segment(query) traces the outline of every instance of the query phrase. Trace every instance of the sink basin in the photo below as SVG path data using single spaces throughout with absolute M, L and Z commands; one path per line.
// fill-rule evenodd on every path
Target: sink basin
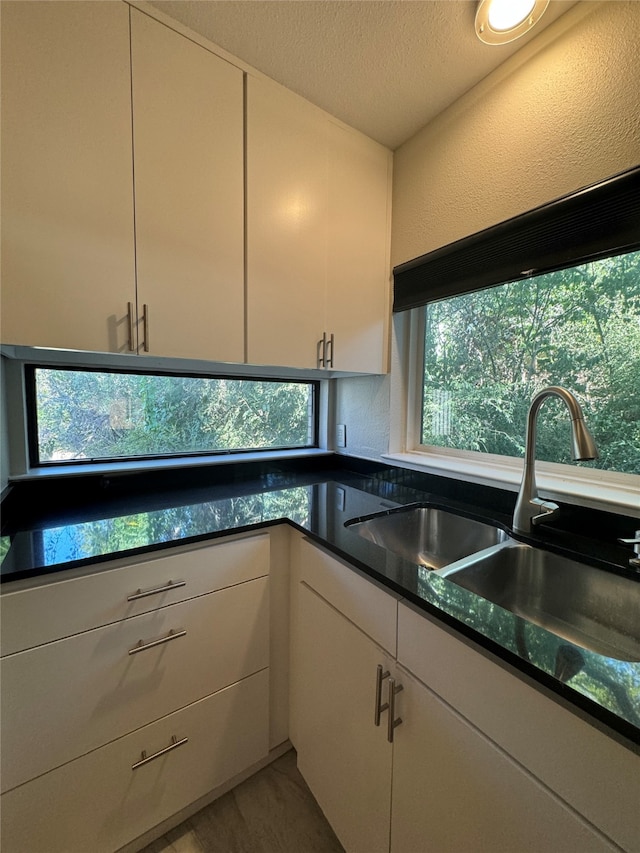
M 416 564 L 434 569 L 438 569 L 505 540 L 508 536 L 502 529 L 430 506 L 412 506 L 374 516 L 364 520 L 347 522 L 345 526 L 362 537 Z
M 492 551 L 468 560 L 464 565 L 439 572 L 441 576 L 519 616 L 546 629 L 576 645 L 608 657 L 628 661 L 640 661 L 640 582 L 582 564 L 546 551 L 510 540 Z

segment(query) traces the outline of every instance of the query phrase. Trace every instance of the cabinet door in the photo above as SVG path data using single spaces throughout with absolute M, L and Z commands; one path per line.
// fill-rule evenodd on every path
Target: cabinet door
M 129 39 L 128 7 L 124 3 L 66 2 L 2 2 L 2 343 L 117 352 L 129 350 L 127 303 L 135 299 Z
M 148 305 L 148 351 L 155 355 L 238 362 L 244 361 L 244 228 L 243 71 L 138 11 L 131 9 L 132 65 L 138 305 L 140 347 L 144 348 L 143 306 Z
M 389 201 L 391 152 L 368 138 L 333 121 L 331 117 L 273 82 L 249 76 L 248 81 L 247 121 L 248 261 L 248 362 L 316 368 L 318 355 L 317 342 L 325 334 L 334 336 L 333 365 L 334 369 L 374 373 L 387 371 L 387 336 L 389 296 Z
M 335 832 L 348 853 L 374 853 L 388 850 L 390 810 L 392 747 L 386 740 L 386 714 L 382 714 L 382 726 L 374 726 L 377 664 L 387 665 L 389 658 L 370 639 L 305 585 L 301 583 L 297 605 L 297 647 L 292 650 L 293 672 L 292 712 L 294 716 L 295 746 L 298 752 L 298 767 Z
M 329 149 L 328 192 L 328 244 L 329 248 L 326 305 L 326 328 L 334 337 L 333 367 L 338 370 L 384 374 L 388 369 L 387 335 L 390 312 L 390 262 L 389 258 L 390 214 L 389 210 L 391 155 L 388 149 L 356 132 L 328 121 Z
M 247 76 L 247 257 L 248 269 L 247 312 L 248 363 L 316 368 L 317 364 L 317 343 L 325 330 L 325 310 L 327 226 L 327 123 L 322 113 L 299 97 L 270 81 Z
M 442 624 L 402 602 L 398 609 L 398 659 L 424 683 L 547 787 L 625 850 L 637 850 L 640 837 L 640 758 L 635 750 L 607 734 L 531 685 L 520 675 L 456 633 L 443 628 Z
M 400 669 L 399 676 L 404 688 L 395 701 L 403 722 L 395 731 L 394 748 L 391 853 L 461 853 L 484 853 L 488 851 L 531 852 L 556 851 L 581 853 L 617 850 L 541 784 L 433 693 L 410 676 L 407 671 Z

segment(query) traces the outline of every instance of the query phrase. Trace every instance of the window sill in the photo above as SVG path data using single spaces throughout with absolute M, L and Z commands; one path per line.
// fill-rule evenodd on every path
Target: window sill
M 261 451 L 222 454 L 214 456 L 210 455 L 136 461 L 83 463 L 70 465 L 63 464 L 33 469 L 26 473 L 9 477 L 10 483 L 42 479 L 102 474 L 127 474 L 195 467 L 214 466 L 245 462 L 275 461 L 285 459 L 306 458 L 312 456 L 332 455 L 330 451 L 317 448 L 306 448 L 302 449 Z
M 539 491 L 542 497 L 600 510 L 634 516 L 640 518 L 640 477 L 635 475 L 612 475 L 607 472 L 541 462 L 536 464 L 536 479 Z M 463 456 L 413 451 L 409 452 L 383 454 L 383 459 L 399 466 L 426 473 L 458 479 L 517 492 L 522 478 L 522 462 L 518 460 L 511 461 L 498 457 L 492 457 L 490 461 Z

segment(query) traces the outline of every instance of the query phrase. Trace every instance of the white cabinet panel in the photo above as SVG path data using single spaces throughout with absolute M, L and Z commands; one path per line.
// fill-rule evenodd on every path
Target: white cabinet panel
M 269 534 L 261 534 L 229 542 L 222 542 L 173 551 L 138 562 L 126 559 L 107 566 L 89 567 L 84 575 L 75 570 L 52 576 L 50 583 L 41 577 L 31 582 L 19 582 L 5 585 L 0 596 L 1 654 L 6 655 L 150 611 L 196 596 L 269 574 Z M 136 593 L 158 590 L 153 594 L 130 600 Z
M 301 629 L 297 646 L 293 651 L 294 669 L 295 746 L 298 753 L 298 766 L 328 820 L 348 853 L 381 853 L 388 850 L 389 836 L 392 746 L 386 740 L 385 713 L 380 728 L 374 725 L 377 664 L 388 666 L 389 657 L 358 629 L 306 586 L 300 584 L 298 606 Z
M 327 130 L 329 151 L 328 190 L 329 221 L 328 225 L 329 271 L 327 278 L 326 329 L 334 335 L 334 364 L 338 370 L 384 373 L 388 368 L 387 336 L 391 289 L 389 252 L 391 160 L 387 149 L 338 124 L 329 122 Z
M 404 688 L 397 698 L 397 710 L 403 721 L 396 731 L 394 743 L 391 853 L 485 853 L 495 851 L 526 853 L 612 851 L 617 848 L 597 833 L 564 804 L 429 690 L 399 667 L 398 674 Z
M 299 579 L 304 581 L 395 658 L 396 650 L 397 616 L 398 596 L 388 590 L 384 589 L 372 580 L 363 576 L 354 569 L 307 540 L 303 539 L 299 547 Z
M 249 362 L 313 368 L 318 366 L 318 340 L 334 334 L 333 369 L 347 371 L 386 372 L 390 274 L 388 254 L 390 227 L 389 211 L 391 152 L 357 132 L 340 126 L 328 115 L 270 80 L 247 76 L 247 340 Z
M 2 343 L 117 352 L 128 351 L 127 302 L 135 299 L 128 7 L 124 3 L 2 2 Z
M 327 271 L 326 247 L 328 219 L 326 122 L 321 112 L 292 93 L 268 80 L 247 76 L 247 250 L 248 274 L 247 339 L 249 363 L 315 368 L 317 364 L 316 343 L 323 335 Z
M 139 11 L 132 8 L 132 71 L 138 312 L 141 318 L 144 304 L 148 305 L 149 337 L 147 342 L 150 354 L 236 362 L 244 361 L 244 238 L 243 71 Z M 143 330 L 139 323 L 138 338 L 143 344 Z
M 422 614 L 401 603 L 398 609 L 398 660 L 509 754 L 625 850 L 637 850 L 640 837 L 640 756 L 548 697 L 459 637 L 454 636 Z
M 268 752 L 268 674 L 265 670 L 111 743 L 3 795 L 0 804 L 2 808 L 1 846 L 3 853 L 112 853 L 264 757 Z M 131 766 L 140 759 L 143 750 L 150 756 L 171 744 L 172 737 L 189 741 L 134 771 Z
M 20 653 L 2 658 L 2 786 L 5 791 L 83 754 L 269 665 L 269 619 L 268 578 L 261 578 Z M 175 637 L 132 654 L 128 653 L 138 645 L 168 638 L 174 631 Z

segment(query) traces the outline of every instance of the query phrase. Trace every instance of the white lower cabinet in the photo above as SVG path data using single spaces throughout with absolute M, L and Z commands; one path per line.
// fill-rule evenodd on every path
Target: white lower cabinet
M 572 853 L 583 853 L 616 849 L 519 765 L 437 696 L 399 666 L 397 672 L 404 689 L 397 697 L 397 711 L 403 719 L 394 736 L 391 838 L 391 853 L 498 853 Z
M 64 573 L 54 581 L 7 587 L 2 595 L 3 641 L 2 674 L 2 782 L 0 847 L 4 853 L 95 853 L 120 849 L 269 755 L 270 655 L 269 536 L 265 533 L 209 545 L 178 549 L 167 556 L 135 563 L 119 561 L 116 567 Z
M 2 790 L 6 791 L 143 725 L 268 666 L 268 578 L 259 578 L 242 584 L 4 658 L 0 663 L 2 682 L 2 723 L 12 735 L 3 739 Z M 240 618 L 251 630 L 237 626 Z
M 374 699 L 378 664 L 388 669 L 390 658 L 382 649 L 307 586 L 301 583 L 298 602 L 300 623 L 303 627 L 295 654 L 297 672 L 296 697 L 298 767 L 345 849 L 362 853 L 376 853 L 388 850 L 389 836 L 392 747 L 386 740 L 385 728 L 374 726 Z
M 2 797 L 2 827 L 1 850 L 6 853 L 107 853 L 120 848 L 264 757 L 268 750 L 268 671 L 264 670 L 184 708 L 11 791 Z M 151 760 L 133 769 L 144 751 Z M 172 738 L 176 739 L 175 747 L 153 758 L 172 744 Z
M 502 663 L 428 616 L 403 602 L 398 609 L 398 660 L 451 709 L 472 726 L 478 737 L 486 737 L 503 755 L 507 755 L 533 779 L 603 834 L 602 849 L 608 849 L 606 838 L 623 850 L 637 853 L 640 849 L 640 755 L 598 729 L 595 725 L 557 702 Z M 571 849 L 572 836 L 567 832 L 567 840 L 542 849 L 560 853 Z M 555 820 L 562 827 L 562 816 L 553 808 L 550 800 L 547 831 L 551 832 Z M 487 784 L 495 784 L 493 775 L 487 775 Z M 510 808 L 516 809 L 517 799 L 514 794 Z M 404 695 L 399 699 L 400 707 L 409 697 Z
M 141 843 L 141 837 L 262 760 L 287 736 L 285 688 L 289 680 L 289 730 L 303 775 L 347 853 L 595 853 L 599 851 L 640 851 L 640 757 L 558 704 L 491 657 L 322 548 L 296 534 L 282 536 L 276 549 L 265 533 L 174 551 L 166 556 L 98 571 L 71 571 L 50 582 L 10 586 L 2 594 L 3 637 L 2 680 L 2 818 L 0 844 L 3 853 L 109 853 Z M 276 595 L 269 595 L 270 565 L 279 563 Z M 35 631 L 24 628 L 27 615 Z
M 348 853 L 490 853 L 582 853 L 620 849 L 588 818 L 577 811 L 568 796 L 562 796 L 438 694 L 400 663 L 404 656 L 418 674 L 429 670 L 458 685 L 462 693 L 478 689 L 471 672 L 462 667 L 454 654 L 446 655 L 433 638 L 420 639 L 420 620 L 434 630 L 446 634 L 389 594 L 397 619 L 393 629 L 394 647 L 386 651 L 371 639 L 372 634 L 390 635 L 383 607 L 377 606 L 382 630 L 371 623 L 371 612 L 362 618 L 370 588 L 377 598 L 380 588 L 307 541 L 292 552 L 299 565 L 292 565 L 292 611 L 295 615 L 295 643 L 291 656 L 291 730 L 301 772 Z M 486 714 L 496 716 L 505 712 L 500 695 L 483 697 Z M 519 737 L 542 741 L 550 732 L 535 723 Z M 408 612 L 415 621 L 415 634 L 410 636 L 405 623 Z M 377 676 L 379 664 L 384 670 L 381 688 Z M 399 635 L 397 660 L 395 653 L 396 627 Z M 353 597 L 354 583 L 360 586 L 358 597 Z M 518 706 L 507 709 L 511 715 L 518 715 Z M 576 789 L 584 780 L 573 779 Z M 567 743 L 568 754 L 576 746 Z

